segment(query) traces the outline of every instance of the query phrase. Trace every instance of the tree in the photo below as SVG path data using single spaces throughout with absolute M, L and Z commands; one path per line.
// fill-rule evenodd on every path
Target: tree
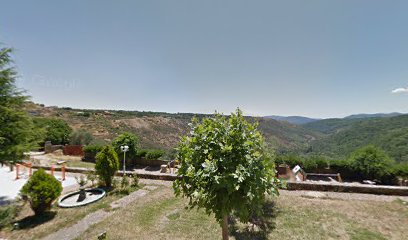
M 43 169 L 39 169 L 38 171 L 34 172 L 33 176 L 29 180 L 23 187 L 21 190 L 22 195 L 28 199 L 32 208 L 36 215 L 39 215 L 50 209 L 52 203 L 55 199 L 59 197 L 62 191 L 62 186 L 60 182 L 53 176 L 46 173 Z
M 123 155 L 124 155 L 120 148 L 122 146 L 127 145 L 129 148 L 126 154 L 127 163 L 137 158 L 137 152 L 139 141 L 139 140 L 137 136 L 131 133 L 127 132 L 121 134 L 113 140 L 112 145 L 119 157 L 121 162 L 123 162 Z
M 17 76 L 15 69 L 11 65 L 12 61 L 10 55 L 12 51 L 10 48 L 2 48 L 0 51 L 0 162 L 14 162 L 22 159 L 23 153 L 37 146 L 40 132 L 34 126 L 31 119 L 24 110 L 24 105 L 28 98 L 28 97 L 24 95 L 24 92 L 16 87 L 15 83 Z
M 360 173 L 363 178 L 370 179 L 382 180 L 391 174 L 392 169 L 393 161 L 384 151 L 379 148 L 372 145 L 368 145 L 353 152 L 350 159 L 355 170 Z
M 70 136 L 72 131 L 72 129 L 65 121 L 61 119 L 47 118 L 36 118 L 35 117 L 34 122 L 38 128 L 44 128 L 46 132 L 45 133 L 44 141 L 51 141 L 52 144 L 59 144 L 63 145 L 69 143 Z
M 115 174 L 115 173 L 119 168 L 119 162 L 117 154 L 111 146 L 104 146 L 100 152 L 96 155 L 96 162 L 95 167 L 96 173 L 99 177 L 102 182 L 108 187 L 111 187 L 112 183 L 112 180 Z
M 70 136 L 70 144 L 73 145 L 88 145 L 92 142 L 94 138 L 91 133 L 90 133 L 85 130 L 84 130 L 80 129 L 82 130 L 74 131 Z
M 190 136 L 184 136 L 179 142 L 177 159 L 182 163 L 177 175 L 181 177 L 175 181 L 173 186 L 176 196 L 181 195 L 188 198 L 190 207 L 204 208 L 208 214 L 213 213 L 222 228 L 223 239 L 228 239 L 228 227 L 227 223 L 228 215 L 233 213 L 243 222 L 247 222 L 251 214 L 260 213 L 262 205 L 265 200 L 265 194 L 278 194 L 278 187 L 279 181 L 275 176 L 275 168 L 272 160 L 264 151 L 264 143 L 261 135 L 257 128 L 257 124 L 251 124 L 246 121 L 239 109 L 228 118 L 215 113 L 213 118 L 204 118 L 201 123 L 196 119 L 192 119 Z

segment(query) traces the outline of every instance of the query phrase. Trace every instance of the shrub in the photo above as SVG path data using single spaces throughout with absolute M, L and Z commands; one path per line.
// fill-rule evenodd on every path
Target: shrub
M 80 130 L 73 132 L 70 136 L 70 144 L 73 145 L 86 145 L 90 144 L 93 140 L 94 138 L 91 133 L 88 132 L 84 130 Z
M 15 204 L 11 204 L 13 205 L 0 206 L 0 229 L 7 226 L 11 224 L 15 217 L 17 216 L 18 212 L 18 208 Z
M 394 166 L 394 170 L 393 171 L 395 175 L 399 177 L 408 178 L 408 163 L 399 163 Z
M 359 149 L 352 153 L 350 160 L 352 163 L 354 168 L 360 176 L 362 178 L 374 180 L 378 180 L 382 182 L 389 182 L 392 177 L 392 172 L 393 160 L 381 149 L 371 145 L 364 147 Z
M 95 160 L 95 156 L 102 150 L 103 146 L 99 145 L 88 145 L 83 148 L 84 154 L 84 158 L 85 160 L 94 162 Z
M 132 176 L 131 187 L 134 188 L 140 187 L 139 186 L 139 179 L 137 175 L 135 174 L 133 175 Z
M 105 186 L 110 187 L 112 186 L 112 180 L 115 174 L 115 173 L 119 168 L 119 162 L 117 154 L 111 146 L 105 146 L 96 156 L 96 163 L 95 167 L 96 173 L 97 174 L 99 178 Z
M 144 158 L 149 151 L 150 150 L 145 149 L 141 149 L 137 151 L 137 157 L 142 158 Z
M 162 150 L 151 150 L 146 153 L 145 158 L 149 160 L 154 160 L 158 159 L 163 156 L 165 152 Z
M 21 191 L 22 196 L 28 199 L 32 208 L 36 215 L 39 215 L 50 209 L 53 201 L 58 198 L 62 191 L 62 185 L 55 177 L 48 174 L 42 169 L 37 170 L 23 187 Z
M 353 162 L 348 159 L 335 159 L 337 160 L 332 160 L 328 163 L 330 164 L 330 168 L 339 173 L 343 179 L 354 180 L 359 180 L 358 178 L 358 174 L 354 168 L 353 166 Z

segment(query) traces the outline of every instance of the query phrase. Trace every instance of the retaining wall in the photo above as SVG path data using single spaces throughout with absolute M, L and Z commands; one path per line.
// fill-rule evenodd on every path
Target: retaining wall
M 395 186 L 375 185 L 360 185 L 344 184 L 340 183 L 336 184 L 332 183 L 301 182 L 289 181 L 286 184 L 286 190 L 301 190 L 320 191 L 341 192 L 358 193 L 362 193 L 382 195 L 387 195 L 408 196 L 408 187 Z M 155 179 L 173 181 L 177 179 L 177 176 L 173 174 L 144 173 L 136 173 L 139 178 Z M 94 172 L 93 169 L 66 167 L 66 172 L 83 173 Z M 52 168 L 43 166 L 33 165 L 33 168 L 42 168 L 46 170 L 50 170 Z M 55 166 L 54 171 L 61 171 L 61 166 Z M 135 171 L 126 171 L 126 174 L 129 175 L 135 174 Z M 115 174 L 119 176 L 123 174 L 122 171 L 119 171 Z

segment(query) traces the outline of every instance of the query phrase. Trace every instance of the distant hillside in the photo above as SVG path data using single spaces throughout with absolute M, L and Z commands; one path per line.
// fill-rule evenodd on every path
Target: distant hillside
M 207 117 L 210 115 L 183 113 L 174 114 L 159 112 L 119 111 L 90 110 L 52 107 L 45 107 L 35 104 L 29 104 L 26 109 L 33 117 L 49 117 L 60 118 L 64 120 L 74 129 L 85 129 L 94 135 L 98 142 L 109 142 L 119 134 L 125 131 L 131 132 L 137 134 L 140 138 L 142 148 L 152 148 L 171 149 L 177 146 L 180 136 L 188 133 L 189 128 L 188 124 L 194 116 L 200 118 Z M 321 134 L 285 122 L 281 122 L 271 119 L 246 117 L 250 121 L 258 121 L 260 130 L 264 136 L 268 146 L 280 152 L 299 151 L 306 149 L 312 141 L 319 137 Z
M 367 114 L 359 114 L 351 115 L 344 118 L 346 119 L 353 119 L 370 118 L 378 118 L 393 117 L 403 115 L 403 113 L 394 112 L 392 113 L 385 113 Z
M 300 116 L 282 116 L 272 115 L 270 116 L 265 116 L 265 118 L 269 118 L 280 121 L 285 121 L 293 124 L 300 125 L 301 125 L 313 122 L 320 120 L 321 119 L 317 119 Z
M 279 153 L 316 154 L 337 158 L 347 157 L 354 150 L 368 144 L 373 144 L 381 147 L 391 156 L 398 161 L 408 161 L 408 114 L 392 117 L 330 119 L 318 120 L 300 125 L 268 118 L 260 118 L 246 117 L 250 122 L 259 122 L 259 129 L 265 138 L 266 144 Z M 65 120 L 74 130 L 84 129 L 92 133 L 98 143 L 108 143 L 119 134 L 125 131 L 137 134 L 141 141 L 141 148 L 157 148 L 170 150 L 177 146 L 180 136 L 188 133 L 189 129 L 188 125 L 193 117 L 201 118 L 210 116 L 202 114 L 180 113 L 174 114 L 158 112 L 121 111 L 74 109 L 69 108 L 45 107 L 35 104 L 28 104 L 26 110 L 34 117 L 59 118 Z
M 308 153 L 315 154 L 321 154 L 333 157 L 346 157 L 353 151 L 358 148 L 369 144 L 373 144 L 382 148 L 391 156 L 398 161 L 408 162 L 408 115 L 400 115 L 400 116 L 381 118 L 362 118 L 340 119 L 331 119 L 323 120 L 304 125 L 302 126 L 312 131 L 319 131 L 326 136 L 318 139 L 312 143 Z

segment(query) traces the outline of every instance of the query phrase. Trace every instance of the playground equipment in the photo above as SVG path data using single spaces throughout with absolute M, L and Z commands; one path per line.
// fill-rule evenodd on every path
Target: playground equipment
M 16 180 L 22 178 L 20 177 L 28 178 L 32 176 L 32 164 L 30 163 L 17 163 L 16 166 Z

